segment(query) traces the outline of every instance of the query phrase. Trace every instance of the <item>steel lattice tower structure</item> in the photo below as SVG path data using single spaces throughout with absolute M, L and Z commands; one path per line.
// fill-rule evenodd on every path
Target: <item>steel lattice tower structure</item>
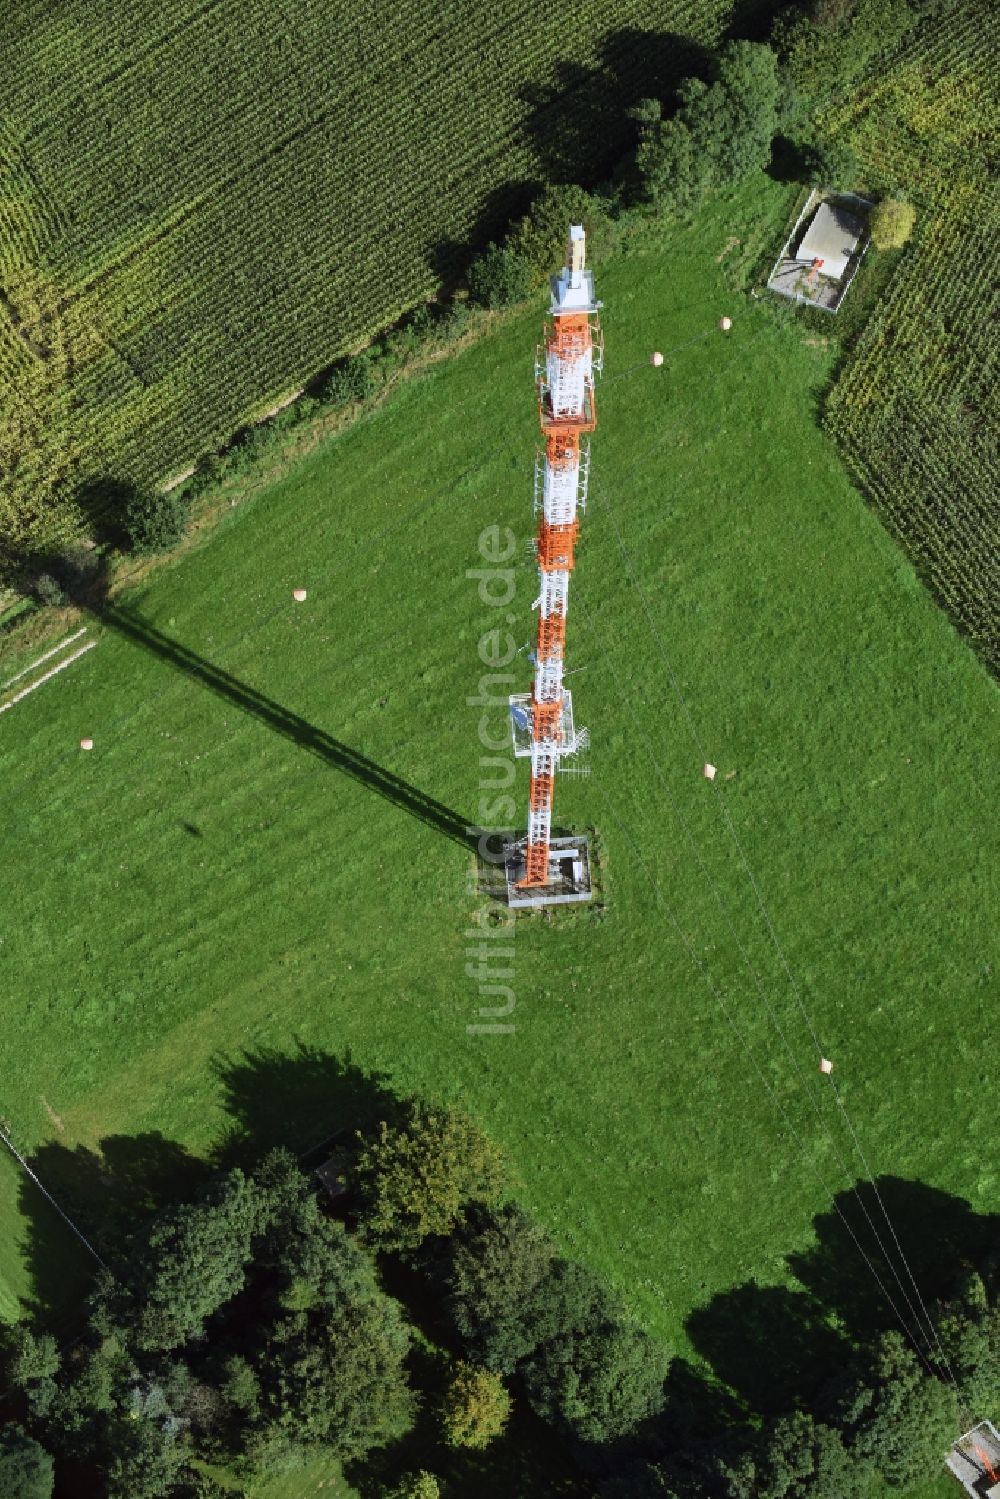
M 539 608 L 533 692 L 510 698 L 515 755 L 531 758 L 531 775 L 527 837 L 506 847 L 508 898 L 513 905 L 537 905 L 590 899 L 591 890 L 587 840 L 551 838 L 554 779 L 560 760 L 585 747 L 588 731 L 574 728 L 571 694 L 563 685 L 570 575 L 574 567 L 580 515 L 585 510 L 590 450 L 580 439 L 597 427 L 593 377 L 602 370 L 603 352 L 592 273 L 585 268 L 585 234 L 581 225 L 569 228 L 567 263 L 551 281 L 550 316 L 546 324 L 544 351 L 538 350 L 535 368 L 539 416 L 546 447 L 535 463 L 535 511 L 541 515 L 535 546 L 540 578 Z

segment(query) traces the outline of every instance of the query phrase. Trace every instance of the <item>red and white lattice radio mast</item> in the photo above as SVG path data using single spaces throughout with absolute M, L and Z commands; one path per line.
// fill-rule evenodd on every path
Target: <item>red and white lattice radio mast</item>
M 546 323 L 544 358 L 538 353 L 535 372 L 545 452 L 535 462 L 535 510 L 540 516 L 536 547 L 540 579 L 539 610 L 533 692 L 510 698 L 514 754 L 532 760 L 527 836 L 505 847 L 508 902 L 513 906 L 537 906 L 590 900 L 592 892 L 589 851 L 586 838 L 551 837 L 554 779 L 560 760 L 587 746 L 587 730 L 575 730 L 571 694 L 563 685 L 569 586 L 580 515 L 585 509 L 590 449 L 580 438 L 596 428 L 593 376 L 602 370 L 603 352 L 592 273 L 585 268 L 585 234 L 582 225 L 569 228 L 567 263 L 551 281 L 550 320 Z

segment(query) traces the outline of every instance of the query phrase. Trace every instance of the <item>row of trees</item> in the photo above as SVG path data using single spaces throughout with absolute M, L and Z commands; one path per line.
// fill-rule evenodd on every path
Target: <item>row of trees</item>
M 357 1143 L 344 1163 L 343 1217 L 331 1217 L 309 1178 L 286 1152 L 273 1151 L 250 1173 L 235 1168 L 216 1179 L 197 1199 L 165 1212 L 138 1234 L 119 1264 L 95 1283 L 83 1336 L 63 1348 L 46 1330 L 21 1326 L 6 1334 L 4 1381 L 18 1392 L 17 1420 L 0 1429 L 0 1489 L 7 1499 L 50 1499 L 56 1470 L 78 1491 L 120 1499 L 203 1499 L 221 1493 L 204 1462 L 248 1477 L 291 1466 L 318 1449 L 350 1462 L 399 1439 L 412 1427 L 428 1392 L 414 1387 L 412 1313 L 429 1329 L 448 1372 L 433 1401 L 440 1448 L 483 1449 L 501 1433 L 519 1402 L 557 1433 L 584 1486 L 611 1499 L 862 1499 L 877 1478 L 901 1487 L 934 1472 L 960 1423 L 1000 1406 L 1000 1275 L 995 1264 L 967 1273 L 952 1298 L 934 1309 L 944 1357 L 919 1356 L 897 1332 L 882 1333 L 830 1377 L 806 1408 L 758 1430 L 732 1403 L 721 1417 L 668 1394 L 669 1352 L 634 1322 L 600 1277 L 564 1256 L 545 1229 L 509 1196 L 501 1153 L 468 1118 L 413 1100 Z M 434 1497 L 438 1480 L 428 1472 L 411 1474 L 397 1493 Z M 382 1280 L 394 1264 L 406 1270 L 408 1308 L 387 1292 Z

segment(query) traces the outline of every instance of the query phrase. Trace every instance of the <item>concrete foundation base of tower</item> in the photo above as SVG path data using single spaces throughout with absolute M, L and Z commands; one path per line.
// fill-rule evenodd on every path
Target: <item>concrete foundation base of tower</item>
M 562 837 L 551 840 L 549 847 L 549 866 L 547 884 L 525 888 L 521 883 L 526 873 L 525 857 L 526 843 L 524 839 L 504 845 L 507 904 L 513 908 L 530 908 L 590 901 L 593 894 L 589 846 L 586 838 Z

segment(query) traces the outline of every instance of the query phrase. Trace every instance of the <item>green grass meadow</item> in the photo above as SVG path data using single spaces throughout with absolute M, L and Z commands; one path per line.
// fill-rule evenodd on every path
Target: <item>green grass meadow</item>
M 4 846 L 0 978 L 4 1000 L 1 1112 L 23 1149 L 102 1147 L 112 1178 L 119 1137 L 160 1135 L 203 1153 L 236 1127 L 299 1147 L 346 1123 L 364 1084 L 339 1087 L 325 1052 L 396 1090 L 423 1089 L 465 1104 L 508 1149 L 519 1192 L 573 1254 L 603 1272 L 680 1353 L 707 1355 L 688 1318 L 738 1285 L 792 1286 L 789 1254 L 809 1255 L 831 1196 L 863 1173 L 720 810 L 669 674 L 674 674 L 846 1105 L 873 1174 L 919 1181 L 988 1212 L 998 1200 L 991 1048 L 996 896 L 986 816 L 996 689 L 847 479 L 815 413 L 834 355 L 779 308 L 738 294 L 739 260 L 780 232 L 789 192 L 762 179 L 743 195 L 595 270 L 607 342 L 589 499 L 573 582 L 569 650 L 577 722 L 592 731 L 591 777 L 559 779 L 556 821 L 599 830 L 604 908 L 515 923 L 513 1034 L 469 1035 L 482 1001 L 465 967 L 477 897 L 472 856 L 428 797 L 461 824 L 486 821 L 478 723 L 479 639 L 498 624 L 524 644 L 533 634 L 531 466 L 538 435 L 531 373 L 544 299 L 455 357 L 434 364 L 264 492 L 235 504 L 203 543 L 122 602 L 122 624 L 98 623 L 99 648 L 0 719 Z M 32 1290 L 31 1267 L 57 1230 L 5 1169 L 0 1263 L 6 1315 Z M 508 610 L 487 607 L 477 595 L 478 539 L 493 524 L 516 533 L 516 594 Z M 515 795 L 523 819 L 528 777 L 520 761 Z M 519 654 L 517 690 L 528 690 L 530 664 Z

